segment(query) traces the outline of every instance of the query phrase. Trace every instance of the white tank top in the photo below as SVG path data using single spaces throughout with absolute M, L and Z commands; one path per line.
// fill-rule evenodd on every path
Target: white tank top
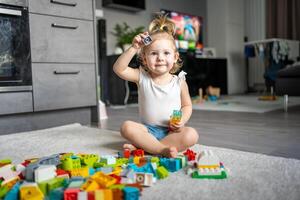
M 169 119 L 173 112 L 173 110 L 181 110 L 181 81 L 185 79 L 186 72 L 182 71 L 176 76 L 175 74 L 169 84 L 163 85 L 158 85 L 154 83 L 150 75 L 144 69 L 140 68 L 140 78 L 138 88 L 139 113 L 141 122 L 147 124 L 157 126 L 162 126 L 167 127 L 169 123 Z

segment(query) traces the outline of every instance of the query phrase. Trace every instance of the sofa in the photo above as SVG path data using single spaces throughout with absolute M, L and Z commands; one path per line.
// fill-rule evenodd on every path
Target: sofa
M 278 71 L 277 76 L 275 83 L 275 87 L 276 95 L 283 95 L 296 96 L 300 96 L 300 63 L 298 63 L 291 66 L 288 66 Z

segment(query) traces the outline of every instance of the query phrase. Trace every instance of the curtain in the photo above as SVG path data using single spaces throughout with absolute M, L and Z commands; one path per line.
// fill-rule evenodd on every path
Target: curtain
M 294 40 L 300 40 L 300 1 L 298 0 L 268 0 L 266 1 L 267 17 L 266 21 L 267 29 L 267 38 L 280 38 Z

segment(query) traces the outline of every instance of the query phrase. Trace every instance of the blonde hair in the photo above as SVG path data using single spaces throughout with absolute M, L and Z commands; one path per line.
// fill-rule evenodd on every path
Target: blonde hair
M 165 15 L 159 14 L 150 24 L 148 30 L 150 36 L 152 36 L 160 34 L 167 34 L 167 38 L 171 40 L 173 43 L 175 48 L 175 52 L 178 53 L 176 46 L 174 37 L 175 33 L 175 23 L 167 18 L 167 15 Z M 173 74 L 177 72 L 182 66 L 182 61 L 178 56 L 178 58 L 172 69 L 170 71 L 171 74 Z M 140 54 L 139 55 L 139 59 L 143 64 L 143 56 L 148 46 L 144 46 L 141 50 Z M 146 71 L 147 70 L 146 66 L 142 65 Z

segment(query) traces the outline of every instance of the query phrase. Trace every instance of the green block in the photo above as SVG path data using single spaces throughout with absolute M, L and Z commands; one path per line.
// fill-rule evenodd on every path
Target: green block
M 52 180 L 48 181 L 48 192 L 50 192 L 50 191 L 60 187 L 64 187 L 65 178 L 53 178 L 55 179 L 50 179 Z
M 197 172 L 199 171 L 196 171 L 192 173 L 192 178 L 207 179 L 223 179 L 227 178 L 227 175 L 225 171 L 222 171 L 220 175 L 202 175 Z
M 159 166 L 161 167 L 158 167 L 156 171 L 159 178 L 160 179 L 162 179 L 168 177 L 168 170 L 163 166 Z
M 0 166 L 10 164 L 13 162 L 9 159 L 3 159 L 1 160 L 0 161 Z
M 93 167 L 95 162 L 99 161 L 99 156 L 95 154 L 88 154 L 86 155 L 81 155 L 81 163 L 89 167 Z
M 48 185 L 48 181 L 45 181 L 38 183 L 38 186 L 39 188 L 45 196 L 48 194 L 48 190 L 47 185 Z
M 98 168 L 103 167 L 106 165 L 104 163 L 96 162 L 94 164 L 94 168 Z
M 118 158 L 116 161 L 116 165 L 118 166 L 122 166 L 124 164 L 128 164 L 129 160 L 126 158 Z
M 7 188 L 9 187 L 5 185 L 5 186 L 0 187 L 0 198 L 4 197 L 9 191 L 11 189 Z
M 157 163 L 158 165 L 160 160 L 159 157 L 152 157 L 151 160 L 152 163 Z

